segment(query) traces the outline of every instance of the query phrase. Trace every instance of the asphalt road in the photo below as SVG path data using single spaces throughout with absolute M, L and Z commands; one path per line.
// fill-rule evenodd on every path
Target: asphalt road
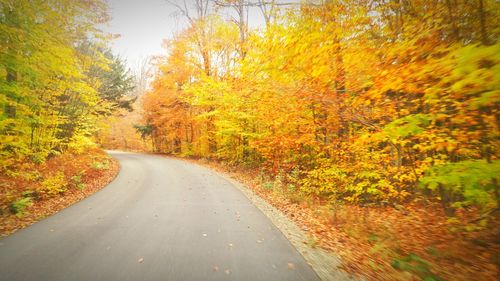
M 156 156 L 131 153 L 110 152 L 121 163 L 121 171 L 115 180 L 102 190 L 86 199 L 50 217 L 0 240 L 0 280 L 18 281 L 23 280 L 65 280 L 107 280 L 273 280 L 318 280 L 317 276 L 302 257 L 283 235 L 237 188 L 210 170 L 184 161 Z

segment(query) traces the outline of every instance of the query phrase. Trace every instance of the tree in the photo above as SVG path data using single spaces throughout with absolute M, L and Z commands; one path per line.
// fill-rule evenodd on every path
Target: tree
M 120 96 L 119 92 L 128 90 L 126 85 L 118 85 L 113 89 L 99 87 L 105 83 L 121 82 L 111 80 L 117 78 L 128 80 L 123 75 L 123 65 L 118 61 L 111 62 L 103 52 L 107 37 L 96 26 L 108 20 L 106 3 L 98 0 L 88 1 L 53 0 L 49 1 L 19 1 L 1 0 L 0 5 L 0 39 L 1 43 L 0 64 L 0 169 L 14 168 L 15 164 L 30 159 L 36 162 L 43 162 L 46 157 L 64 152 L 68 149 L 81 150 L 92 144 L 91 137 L 97 129 L 95 125 L 103 112 L 109 111 L 112 107 L 112 103 L 117 103 Z M 98 69 L 109 75 L 100 77 L 92 75 Z
M 252 5 L 269 5 L 273 9 L 283 5 L 273 2 L 217 1 L 215 5 L 234 8 L 237 12 L 236 24 L 224 26 L 220 18 L 207 14 L 196 20 L 191 18 L 191 25 L 172 42 L 170 53 L 163 61 L 145 105 L 146 124 L 151 124 L 160 150 L 206 157 L 214 157 L 234 163 L 262 165 L 272 174 L 283 174 L 301 187 L 301 192 L 328 200 L 362 204 L 400 204 L 420 198 L 441 203 L 446 213 L 452 216 L 456 207 L 475 206 L 487 213 L 498 206 L 498 179 L 493 176 L 498 158 L 498 76 L 498 25 L 493 20 L 499 13 L 494 1 L 479 1 L 460 2 L 416 0 L 412 1 L 381 1 L 354 0 L 307 3 L 272 13 L 280 15 L 262 31 L 252 32 L 243 27 L 245 11 Z M 450 181 L 446 174 L 465 176 L 468 168 L 473 174 L 477 167 L 484 170 L 476 180 Z M 245 50 L 241 48 L 242 37 L 245 42 Z

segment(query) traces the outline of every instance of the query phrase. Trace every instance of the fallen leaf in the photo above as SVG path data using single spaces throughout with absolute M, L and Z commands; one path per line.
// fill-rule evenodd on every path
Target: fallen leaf
M 144 259 L 145 258 L 141 258 L 137 261 L 140 263 L 143 263 Z
M 226 269 L 225 272 L 228 276 L 229 275 L 231 274 L 231 271 L 228 269 Z
M 219 272 L 219 267 L 218 266 L 214 266 L 213 269 L 213 271 L 217 272 L 218 270 Z
M 207 234 L 203 233 L 205 234 L 202 234 L 202 236 L 207 237 Z
M 291 270 L 295 269 L 295 265 L 292 263 L 288 263 L 288 269 L 292 269 Z

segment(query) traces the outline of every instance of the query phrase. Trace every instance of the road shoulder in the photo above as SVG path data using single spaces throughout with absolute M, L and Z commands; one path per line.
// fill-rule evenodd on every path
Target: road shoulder
M 232 184 L 237 188 L 277 227 L 304 258 L 307 262 L 322 280 L 334 280 L 338 281 L 349 280 L 355 280 L 350 275 L 341 269 L 342 264 L 340 258 L 333 253 L 317 247 L 313 247 L 311 242 L 312 240 L 309 236 L 284 214 L 255 193 L 249 188 L 229 175 L 219 170 L 213 169 L 208 165 L 195 161 L 187 160 L 190 162 L 209 169 Z

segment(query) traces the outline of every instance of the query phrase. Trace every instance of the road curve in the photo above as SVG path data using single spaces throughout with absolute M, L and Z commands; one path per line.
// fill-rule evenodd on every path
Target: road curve
M 318 280 L 317 276 L 296 250 L 275 226 L 233 185 L 208 169 L 180 160 L 136 153 L 110 152 L 121 163 L 121 171 L 115 180 L 104 189 L 84 200 L 56 214 L 0 240 L 0 280 L 65 280 L 227 280 L 287 280 Z

